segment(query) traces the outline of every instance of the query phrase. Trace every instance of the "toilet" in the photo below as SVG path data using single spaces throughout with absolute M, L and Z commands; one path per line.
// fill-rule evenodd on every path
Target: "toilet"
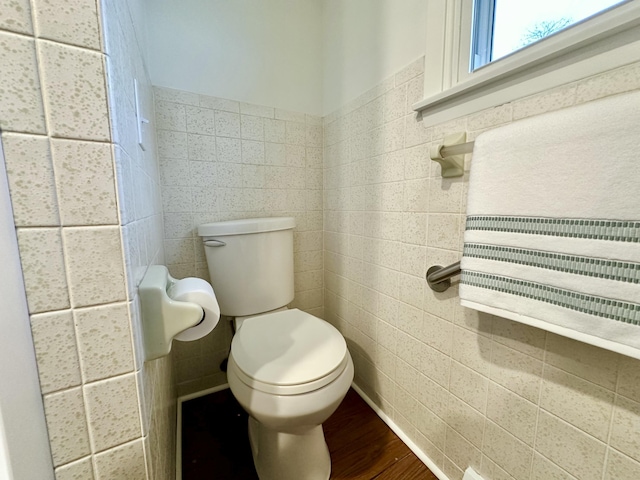
M 285 308 L 294 299 L 293 231 L 296 219 L 289 217 L 274 217 L 219 222 L 199 225 L 198 234 L 203 240 L 212 285 L 223 315 L 234 317 L 236 332 L 232 341 L 227 370 L 228 382 L 233 395 L 249 415 L 249 438 L 256 470 L 261 480 L 326 480 L 330 477 L 331 461 L 321 425 L 336 410 L 350 387 L 354 373 L 353 363 L 344 339 L 337 329 L 323 320 L 300 310 Z

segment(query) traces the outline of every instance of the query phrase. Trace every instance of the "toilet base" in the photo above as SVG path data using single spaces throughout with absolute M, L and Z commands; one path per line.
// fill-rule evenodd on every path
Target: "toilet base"
M 268 429 L 250 416 L 248 425 L 250 444 L 257 473 L 260 480 L 328 480 L 331 472 L 331 461 L 321 424 L 299 434 L 280 432 Z

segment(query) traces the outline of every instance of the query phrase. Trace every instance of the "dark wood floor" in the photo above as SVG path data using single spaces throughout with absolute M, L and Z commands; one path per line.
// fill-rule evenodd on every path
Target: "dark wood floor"
M 352 388 L 338 409 L 323 426 L 332 461 L 331 479 L 338 480 L 354 479 L 369 480 L 438 480 L 427 468 L 359 396 Z M 183 480 L 257 480 L 247 436 L 247 415 L 237 403 L 228 389 L 182 403 L 182 464 Z

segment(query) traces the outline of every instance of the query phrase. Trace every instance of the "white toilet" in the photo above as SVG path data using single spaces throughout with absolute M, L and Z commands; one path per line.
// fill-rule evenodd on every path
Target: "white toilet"
M 260 480 L 326 480 L 330 477 L 331 463 L 321 424 L 337 409 L 349 389 L 354 375 L 353 364 L 343 336 L 329 323 L 297 309 L 285 309 L 294 298 L 293 235 L 296 220 L 287 216 L 220 222 L 200 225 L 197 232 L 203 239 L 212 284 L 223 315 L 235 317 L 236 332 L 232 342 L 227 374 L 231 391 L 249 415 L 249 437 L 256 469 Z

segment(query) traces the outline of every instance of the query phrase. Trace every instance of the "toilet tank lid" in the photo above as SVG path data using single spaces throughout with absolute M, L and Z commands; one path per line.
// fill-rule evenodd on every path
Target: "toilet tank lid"
M 295 218 L 291 217 L 270 217 L 266 218 L 256 218 L 226 221 L 203 224 L 198 226 L 198 235 L 202 237 L 213 236 L 235 235 L 256 233 L 292 229 L 295 227 Z

